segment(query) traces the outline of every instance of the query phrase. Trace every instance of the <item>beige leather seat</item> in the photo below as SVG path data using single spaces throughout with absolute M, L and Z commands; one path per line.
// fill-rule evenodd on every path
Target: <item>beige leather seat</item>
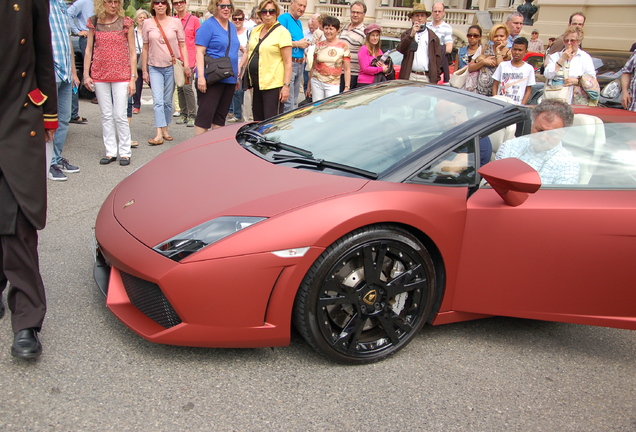
M 597 117 L 585 114 L 575 114 L 574 117 L 573 127 L 569 129 L 562 139 L 563 144 L 576 158 L 580 166 L 579 179 L 579 184 L 587 184 L 596 170 L 606 140 L 604 126 L 602 120 Z
M 516 130 L 516 124 L 512 124 L 489 135 L 490 140 L 492 144 L 492 152 L 491 160 L 494 160 L 497 152 L 502 144 L 506 141 L 514 138 Z

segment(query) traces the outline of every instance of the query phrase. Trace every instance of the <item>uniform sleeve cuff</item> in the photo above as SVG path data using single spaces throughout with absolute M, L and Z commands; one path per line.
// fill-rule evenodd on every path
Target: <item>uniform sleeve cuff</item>
M 44 127 L 46 130 L 57 129 L 58 127 L 58 118 L 57 114 L 44 114 Z

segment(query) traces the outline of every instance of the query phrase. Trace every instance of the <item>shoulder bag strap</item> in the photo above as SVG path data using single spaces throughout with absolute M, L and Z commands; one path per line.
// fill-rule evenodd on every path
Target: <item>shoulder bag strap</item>
M 260 46 L 261 43 L 271 34 L 274 29 L 281 25 L 280 23 L 275 23 L 270 29 L 263 38 L 259 40 L 258 44 L 257 44 L 248 60 L 248 66 L 251 61 L 254 55 L 258 50 Z
M 163 37 L 172 58 L 172 63 L 174 64 L 176 63 L 176 59 L 174 55 L 170 44 L 168 39 L 165 34 L 162 27 L 159 22 L 156 16 L 155 15 L 154 19 L 159 30 Z

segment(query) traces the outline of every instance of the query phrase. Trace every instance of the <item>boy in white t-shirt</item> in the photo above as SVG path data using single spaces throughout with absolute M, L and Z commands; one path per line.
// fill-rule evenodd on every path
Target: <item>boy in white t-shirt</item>
M 514 42 L 511 50 L 512 60 L 500 63 L 493 75 L 494 82 L 493 86 L 492 95 L 502 95 L 511 99 L 514 104 L 526 104 L 531 94 L 531 86 L 536 84 L 534 67 L 522 60 L 527 53 L 528 41 L 525 37 L 518 37 Z

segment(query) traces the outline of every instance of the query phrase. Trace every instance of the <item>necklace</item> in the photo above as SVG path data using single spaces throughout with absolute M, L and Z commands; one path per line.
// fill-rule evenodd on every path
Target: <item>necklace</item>
M 108 23 L 104 22 L 101 24 L 107 26 L 109 28 L 110 28 L 112 24 L 116 23 L 119 19 L 118 15 L 114 20 Z

